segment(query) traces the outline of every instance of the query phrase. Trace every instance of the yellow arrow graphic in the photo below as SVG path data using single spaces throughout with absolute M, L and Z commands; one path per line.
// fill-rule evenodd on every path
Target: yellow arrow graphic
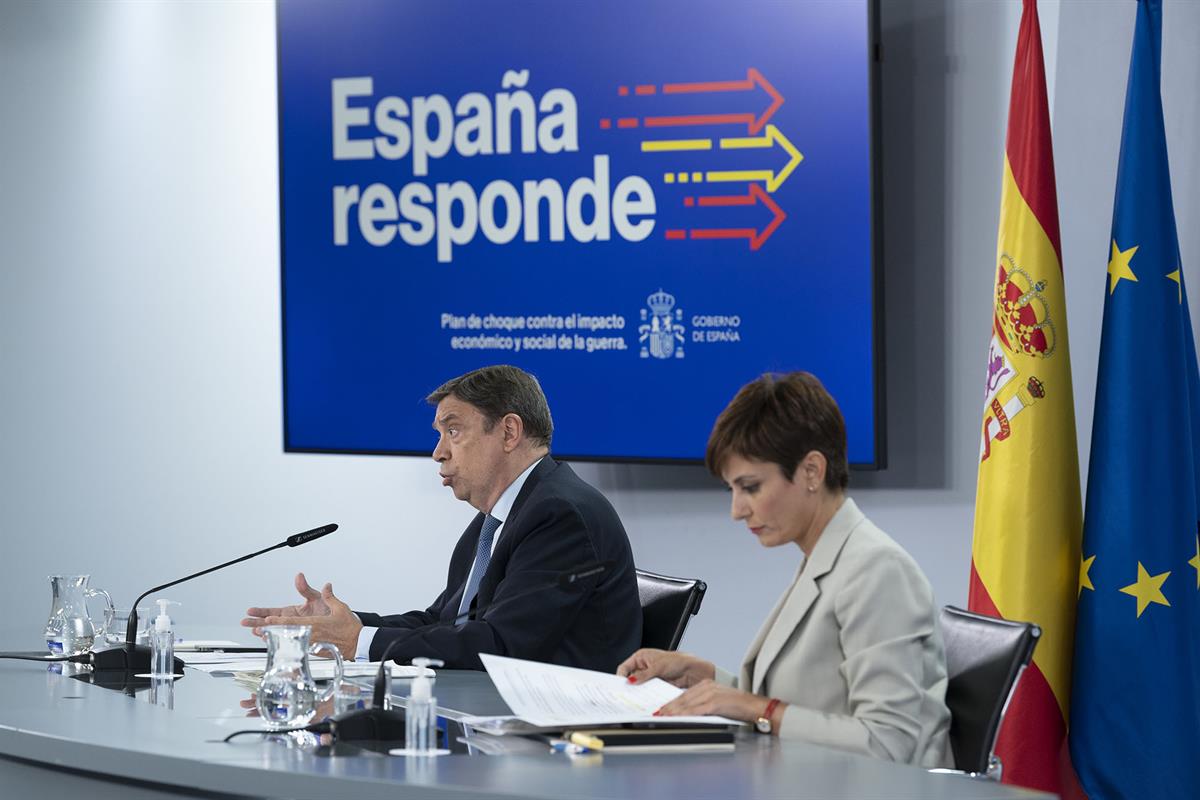
M 707 171 L 703 175 L 703 182 L 732 182 L 765 181 L 767 191 L 773 193 L 790 175 L 804 158 L 798 149 L 772 124 L 765 127 L 765 135 L 760 137 L 737 137 L 721 138 L 718 143 L 721 150 L 768 148 L 778 144 L 789 156 L 789 162 L 777 173 L 768 169 L 750 170 Z M 641 142 L 641 151 L 646 152 L 661 152 L 693 150 L 712 150 L 712 139 L 692 139 L 688 140 L 654 140 Z M 664 181 L 671 184 L 678 179 L 682 182 L 688 182 L 687 173 L 665 173 Z M 694 173 L 690 182 L 699 182 Z
M 765 180 L 767 191 L 773 193 L 790 175 L 803 159 L 803 155 L 779 130 L 776 126 L 768 124 L 766 128 L 766 135 L 761 137 L 739 137 L 723 138 L 719 140 L 720 149 L 768 148 L 777 143 L 789 156 L 789 161 L 780 172 L 773 173 L 769 170 L 711 171 L 706 173 L 705 180 L 711 182 L 748 181 Z

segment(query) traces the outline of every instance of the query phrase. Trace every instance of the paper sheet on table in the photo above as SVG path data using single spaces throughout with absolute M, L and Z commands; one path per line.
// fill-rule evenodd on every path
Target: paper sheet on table
M 436 677 L 435 671 L 427 667 L 419 667 L 408 665 L 400 665 L 392 663 L 390 667 L 392 678 L 398 679 L 414 678 L 422 674 L 428 677 Z M 379 662 L 349 662 L 344 664 L 344 677 L 374 676 L 378 674 Z M 310 670 L 314 680 L 325 680 L 334 678 L 334 663 L 330 660 L 312 660 L 310 664 Z
M 266 669 L 266 656 L 258 658 L 240 658 L 236 660 L 209 662 L 187 662 L 187 666 L 211 674 L 221 674 L 236 673 L 262 676 Z M 348 678 L 371 678 L 379 673 L 379 663 L 353 661 L 342 664 L 342 674 Z M 308 668 L 313 680 L 334 680 L 334 662 L 314 659 L 308 662 Z M 391 664 L 391 675 L 393 679 L 416 678 L 424 668 L 424 674 L 432 679 L 435 673 L 428 667 L 416 667 Z
M 266 654 L 226 653 L 185 653 L 179 655 L 188 667 L 210 673 L 263 673 L 266 668 Z M 345 677 L 372 676 L 377 674 L 379 666 L 378 662 L 347 662 L 343 664 Z M 325 680 L 332 679 L 334 675 L 334 664 L 333 660 L 312 658 L 309 662 L 311 676 L 316 680 Z M 413 666 L 390 664 L 393 679 L 416 678 L 423 669 Z M 435 675 L 434 671 L 424 667 L 424 674 L 431 677 Z
M 632 686 L 625 678 L 612 674 L 486 654 L 481 654 L 481 658 L 498 691 L 517 717 L 532 725 L 542 727 L 560 727 L 637 722 L 663 722 L 665 718 L 652 716 L 655 711 L 684 691 L 657 678 Z M 742 725 L 740 721 L 714 716 L 676 716 L 668 719 L 677 723 L 705 723 L 717 725 Z

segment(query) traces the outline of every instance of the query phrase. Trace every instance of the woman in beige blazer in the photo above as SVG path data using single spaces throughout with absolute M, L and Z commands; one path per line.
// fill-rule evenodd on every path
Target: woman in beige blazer
M 715 714 L 754 723 L 761 732 L 810 741 L 888 760 L 932 767 L 951 765 L 944 651 L 937 628 L 931 586 L 915 562 L 899 545 L 869 521 L 845 493 L 848 477 L 844 422 L 835 401 L 812 374 L 796 373 L 780 376 L 766 375 L 744 387 L 717 419 L 708 444 L 705 464 L 730 487 L 732 517 L 744 522 L 764 547 L 796 544 L 806 557 L 751 645 L 736 677 L 693 655 L 648 649 L 638 650 L 617 669 L 634 683 L 658 676 L 688 690 L 658 711 L 660 715 Z

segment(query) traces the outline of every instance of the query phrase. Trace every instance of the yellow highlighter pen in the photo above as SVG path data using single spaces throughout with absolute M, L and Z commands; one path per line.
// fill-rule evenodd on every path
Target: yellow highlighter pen
M 603 739 L 580 732 L 572 732 L 568 738 L 571 743 L 584 747 L 590 750 L 602 750 L 604 747 Z

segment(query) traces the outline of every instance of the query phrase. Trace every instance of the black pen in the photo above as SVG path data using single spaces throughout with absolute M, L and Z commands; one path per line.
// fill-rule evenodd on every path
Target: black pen
M 267 653 L 267 648 L 263 646 L 221 646 L 198 646 L 188 649 L 180 649 L 180 652 L 211 653 Z

